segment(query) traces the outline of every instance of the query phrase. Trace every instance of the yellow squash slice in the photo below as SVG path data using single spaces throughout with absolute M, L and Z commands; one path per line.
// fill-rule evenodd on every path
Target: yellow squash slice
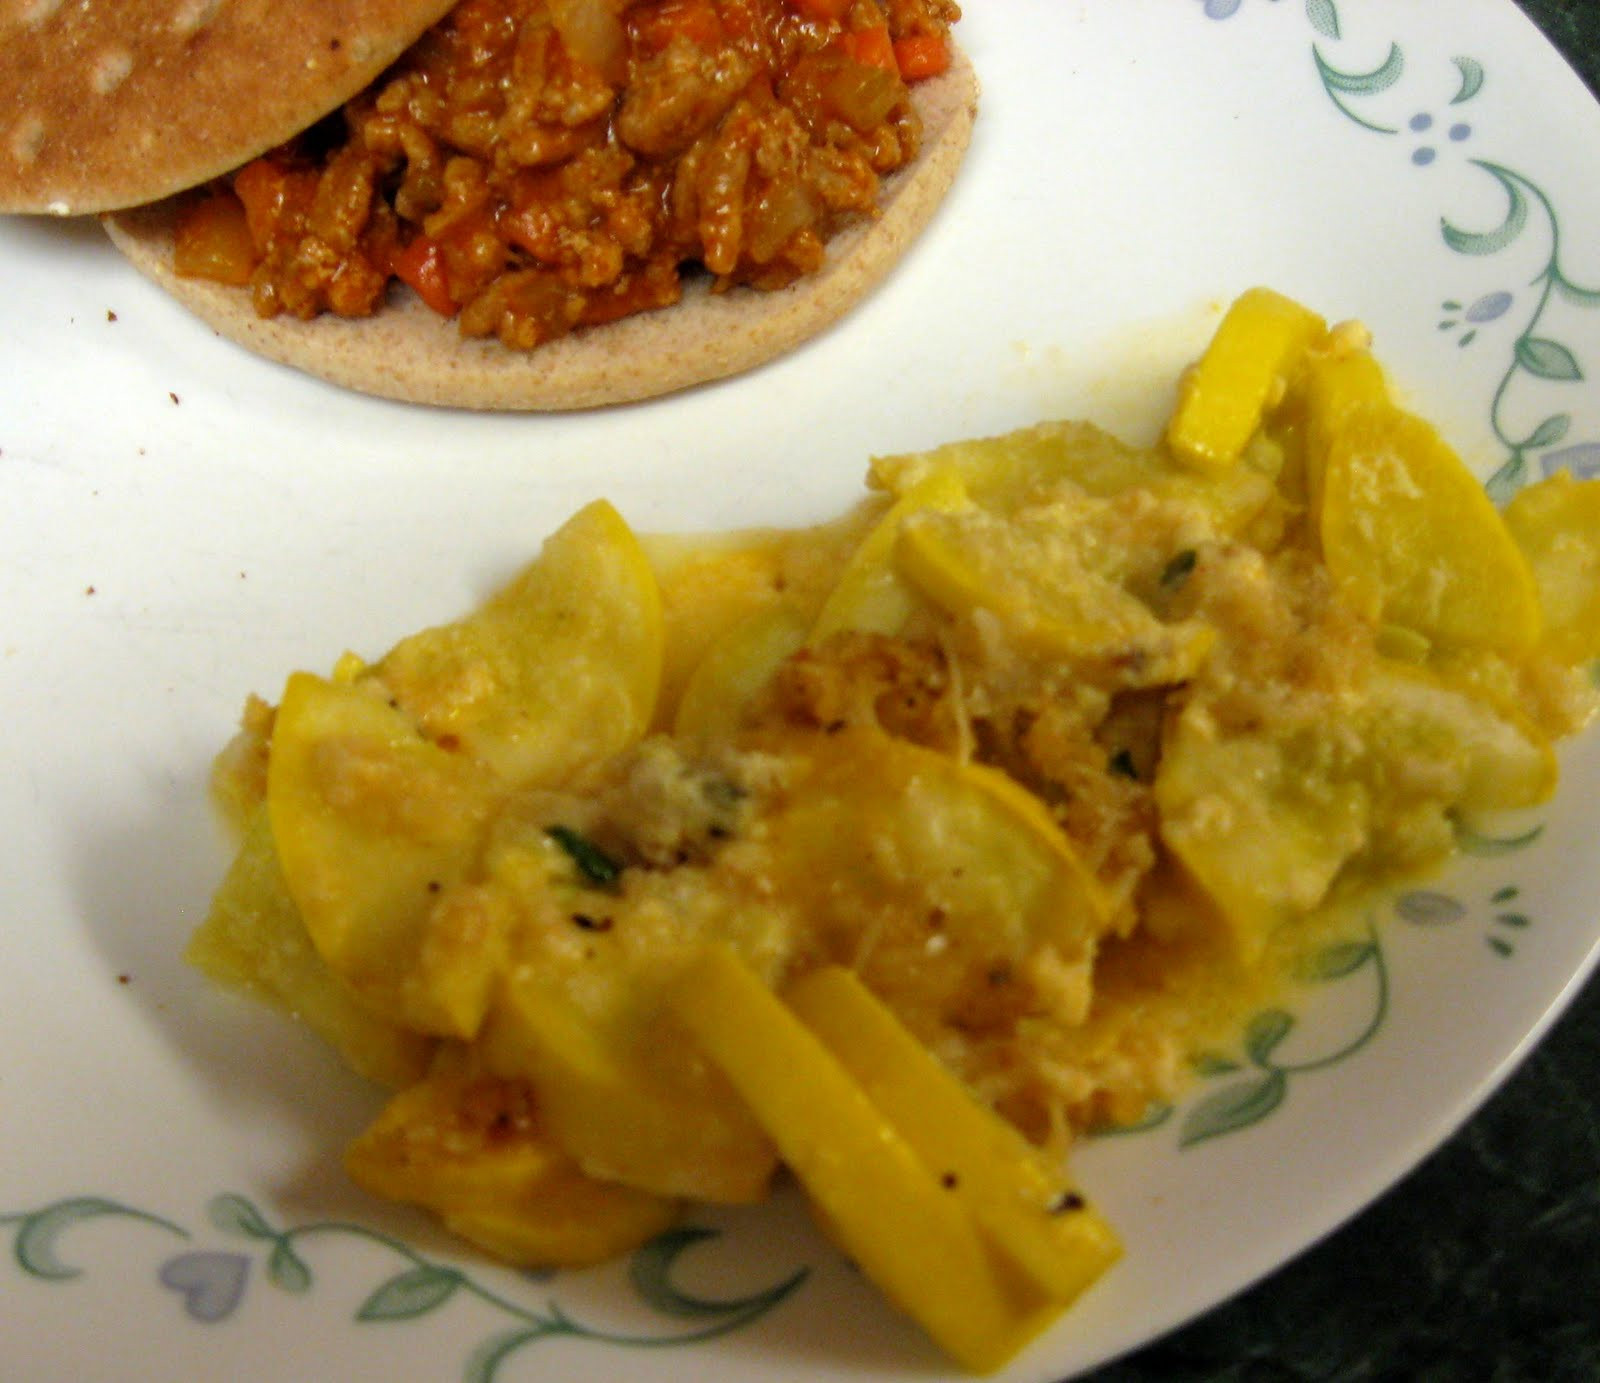
M 636 1011 L 661 1002 L 659 986 L 619 997 L 613 1012 L 598 1019 L 582 1010 L 557 986 L 527 974 L 508 983 L 480 1043 L 491 1069 L 528 1079 L 538 1091 L 544 1117 L 557 1140 L 589 1174 L 663 1196 L 681 1196 L 714 1203 L 751 1203 L 767 1195 L 777 1159 L 773 1145 L 719 1072 L 697 1059 L 685 1039 L 657 1016 Z
M 1357 408 L 1340 426 L 1329 449 L 1317 517 L 1325 561 L 1341 593 L 1363 614 L 1413 630 L 1442 647 L 1486 648 L 1512 654 L 1529 648 L 1539 637 L 1541 618 L 1538 593 L 1529 564 L 1477 479 L 1431 425 L 1395 408 Z
M 848 631 L 893 635 L 900 633 L 918 604 L 918 591 L 905 580 L 895 561 L 895 547 L 902 523 L 909 514 L 928 511 L 943 512 L 959 510 L 970 505 L 964 484 L 955 469 L 935 469 L 908 487 L 867 535 L 846 564 L 810 632 L 807 642 L 815 647 L 836 633 Z
M 477 611 L 462 620 L 419 633 L 399 643 L 374 670 L 387 691 L 430 738 L 445 741 L 486 763 L 508 784 L 556 784 L 585 763 L 601 759 L 632 744 L 650 724 L 661 680 L 663 632 L 661 600 L 654 572 L 642 545 L 613 507 L 602 501 L 586 506 L 551 536 L 535 562 Z
M 1243 955 L 1254 956 L 1274 928 L 1317 907 L 1346 863 L 1362 852 L 1406 866 L 1430 862 L 1450 849 L 1449 814 L 1522 808 L 1545 800 L 1555 788 L 1558 767 L 1548 738 L 1518 712 L 1453 686 L 1427 668 L 1383 660 L 1367 681 L 1360 710 L 1343 718 L 1309 716 L 1276 729 L 1220 734 L 1202 706 L 1180 715 L 1164 752 L 1154 786 L 1165 843 L 1218 908 Z
M 1167 441 L 1177 459 L 1205 472 L 1222 472 L 1236 465 L 1269 408 L 1282 397 L 1307 352 L 1326 332 L 1325 322 L 1309 309 L 1269 289 L 1256 288 L 1245 291 L 1230 307 L 1199 361 L 1181 382 L 1178 402 L 1167 430 Z
M 1263 733 L 1217 737 L 1201 712 L 1189 711 L 1180 716 L 1163 754 L 1154 786 L 1164 842 L 1216 907 L 1240 955 L 1255 958 L 1275 928 L 1319 905 L 1343 865 L 1366 843 L 1369 811 L 1368 792 L 1360 782 L 1330 775 L 1322 766 L 1321 742 L 1314 731 L 1303 730 L 1292 739 Z
M 448 1228 L 502 1260 L 520 1266 L 580 1266 L 603 1262 L 642 1244 L 670 1226 L 679 1214 L 676 1202 L 587 1177 L 547 1133 L 527 1087 L 477 1074 L 438 1072 L 394 1096 L 371 1126 L 349 1146 L 344 1163 L 354 1181 L 373 1194 L 422 1206 L 438 1214 Z
M 333 1045 L 357 1075 L 394 1089 L 412 1083 L 425 1073 L 433 1042 L 384 1019 L 359 1000 L 316 951 L 285 883 L 264 809 L 258 809 L 205 920 L 192 935 L 185 957 L 199 969 L 223 983 L 261 991 Z
M 996 1370 L 1057 1316 L 1061 1308 L 998 1259 L 961 1198 L 931 1169 L 830 1052 L 737 957 L 723 948 L 711 948 L 671 992 L 675 1012 L 750 1105 L 816 1208 L 819 1221 L 892 1303 L 909 1314 L 958 1362 L 981 1373 Z
M 1308 363 L 1303 382 L 1305 405 L 1305 480 L 1308 503 L 1313 512 L 1320 512 L 1328 456 L 1343 428 L 1360 412 L 1372 408 L 1387 409 L 1391 406 L 1387 379 L 1377 359 L 1366 349 L 1354 348 L 1314 353 Z
M 807 622 L 789 605 L 775 605 L 746 619 L 711 645 L 685 683 L 676 708 L 672 733 L 686 741 L 699 743 L 730 742 L 752 702 L 771 681 L 781 664 L 804 645 L 808 633 Z
M 809 769 L 767 831 L 772 877 L 780 892 L 809 916 L 836 959 L 857 964 L 899 1009 L 932 1023 L 954 1010 L 974 975 L 1021 973 L 1045 950 L 1065 968 L 1086 968 L 1112 912 L 1103 889 L 1040 801 L 999 772 L 871 731 L 845 731 L 816 744 Z
M 953 616 L 969 619 L 976 611 L 987 611 L 1024 644 L 1044 652 L 1104 663 L 1123 685 L 1158 685 L 1186 680 L 1196 671 L 1214 642 L 1210 632 L 1188 623 L 1163 623 L 1123 582 L 1132 576 L 1118 569 L 1124 559 L 1079 539 L 1093 527 L 1070 523 L 1057 510 L 1005 522 L 981 510 L 948 514 L 922 512 L 908 518 L 900 530 L 896 553 L 901 569 L 924 595 Z
M 1122 1252 L 1116 1236 L 1053 1159 L 1029 1143 L 1013 1126 L 979 1103 L 848 969 L 830 966 L 804 976 L 784 993 L 785 1002 L 840 1062 L 928 1168 L 937 1171 L 1000 1253 L 1047 1298 L 1069 1305 L 1104 1273 Z
M 1600 479 L 1576 480 L 1569 472 L 1560 471 L 1514 495 L 1504 512 L 1505 523 L 1532 567 L 1545 617 L 1544 643 L 1560 660 L 1574 664 L 1600 658 Z
M 1135 447 L 1090 422 L 1051 420 L 992 437 L 950 443 L 927 451 L 878 457 L 871 464 L 871 485 L 904 499 L 939 474 L 954 473 L 973 503 L 1006 518 L 1032 505 L 1049 502 L 1068 488 L 1102 499 L 1142 488 L 1157 496 L 1193 504 L 1211 516 L 1220 532 L 1238 533 L 1274 499 L 1274 474 L 1246 464 L 1217 475 L 1201 474 L 1174 461 L 1167 449 Z
M 557 783 L 583 764 L 622 750 L 642 734 L 652 718 L 662 662 L 660 600 L 653 573 L 635 536 L 610 505 L 596 502 L 578 513 L 550 538 L 536 562 L 473 615 L 403 640 L 374 668 L 357 668 L 331 682 L 303 673 L 290 678 L 274 722 L 267 778 L 268 811 L 285 880 L 318 950 L 336 972 L 380 1011 L 424 1032 L 470 1038 L 481 1021 L 503 956 L 504 900 L 471 886 L 488 823 L 513 788 Z
M 421 736 L 411 718 L 382 699 L 371 682 L 340 685 L 305 672 L 290 677 L 277 713 L 268 772 L 267 811 L 284 879 L 315 947 L 329 966 L 379 1013 L 424 1033 L 469 1037 L 481 1021 L 502 942 L 494 918 L 456 913 L 456 890 L 476 865 L 483 835 L 503 788 L 484 766 Z

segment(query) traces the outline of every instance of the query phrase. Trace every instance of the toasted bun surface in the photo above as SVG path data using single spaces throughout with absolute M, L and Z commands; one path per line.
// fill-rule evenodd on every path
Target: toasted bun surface
M 454 0 L 4 0 L 0 16 L 0 212 L 85 213 L 151 202 L 230 170 L 296 134 L 361 90 L 453 6 Z
M 172 270 L 175 209 L 171 203 L 121 213 L 105 220 L 112 239 L 135 265 L 223 335 L 264 356 L 357 391 L 410 402 L 486 410 L 570 410 L 646 399 L 751 369 L 816 336 L 879 283 L 927 223 L 954 179 L 970 138 L 979 89 L 970 64 L 958 48 L 949 71 L 912 89 L 924 122 L 924 144 L 916 161 L 886 180 L 878 218 L 850 227 L 832 240 L 821 271 L 771 293 L 745 288 L 712 294 L 703 280 L 687 283 L 682 301 L 671 307 L 588 328 L 524 352 L 461 336 L 454 322 L 441 317 L 403 289 L 379 315 L 356 320 L 324 315 L 311 321 L 257 317 L 248 291 L 207 280 L 177 277 Z

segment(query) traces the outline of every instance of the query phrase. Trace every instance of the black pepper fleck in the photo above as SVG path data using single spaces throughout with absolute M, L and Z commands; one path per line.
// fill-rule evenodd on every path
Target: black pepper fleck
M 1161 585 L 1169 588 L 1182 585 L 1193 572 L 1197 564 L 1198 554 L 1194 549 L 1187 549 L 1175 555 L 1167 564 L 1160 577 Z

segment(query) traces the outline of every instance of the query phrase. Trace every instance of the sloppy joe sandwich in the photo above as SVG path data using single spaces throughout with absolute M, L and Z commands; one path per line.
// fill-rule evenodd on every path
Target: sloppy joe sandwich
M 57 146 L 47 119 L 10 131 L 12 210 L 117 208 L 105 224 L 130 260 L 219 331 L 261 354 L 358 390 L 411 401 L 479 408 L 569 409 L 645 398 L 751 368 L 814 336 L 861 298 L 906 251 L 950 186 L 968 143 L 977 81 L 950 33 L 959 12 L 953 0 L 462 0 L 454 8 L 412 3 L 408 30 L 377 0 L 316 8 L 316 22 L 251 31 L 252 5 L 216 0 L 185 11 L 194 42 L 177 45 L 174 16 L 137 4 L 132 37 L 78 43 L 111 95 L 94 146 L 106 162 L 155 147 L 169 184 L 80 167 L 76 186 L 46 175 Z M 169 111 L 117 115 L 116 94 L 147 66 L 177 94 Z M 203 110 L 220 109 L 233 137 L 190 135 L 186 72 L 206 73 Z M 355 39 L 335 10 L 372 11 L 383 39 Z M 262 87 L 272 86 L 273 122 L 252 141 L 244 134 Z M 159 129 L 186 126 L 169 159 Z M 32 189 L 24 196 L 18 153 L 31 156 Z M 250 71 L 252 31 L 257 52 L 274 54 Z M 297 101 L 299 121 L 277 111 Z

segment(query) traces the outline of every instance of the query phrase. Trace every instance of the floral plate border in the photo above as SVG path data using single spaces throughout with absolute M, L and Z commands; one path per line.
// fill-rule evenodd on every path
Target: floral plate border
M 1487 138 L 1472 118 L 1495 76 L 1493 64 L 1472 56 L 1422 56 L 1377 32 L 1382 8 L 1303 0 L 1301 10 L 1310 38 L 1305 71 L 1357 137 L 1406 146 L 1410 165 L 1487 180 L 1505 199 L 1500 220 L 1483 225 L 1449 213 L 1438 216 L 1438 234 L 1454 255 L 1503 266 L 1503 287 L 1440 301 L 1437 331 L 1463 351 L 1498 351 L 1503 362 L 1487 408 L 1489 425 L 1502 453 L 1487 488 L 1501 500 L 1539 473 L 1600 474 L 1600 437 L 1570 400 L 1592 366 L 1564 337 L 1561 314 L 1600 308 L 1600 289 L 1584 284 L 1569 262 L 1569 232 L 1558 197 L 1531 175 L 1491 158 L 1463 157 Z M 251 1199 L 229 1191 L 211 1197 L 188 1224 L 105 1195 L 74 1195 L 0 1214 L 16 1274 L 35 1283 L 64 1286 L 86 1274 L 69 1253 L 76 1232 L 95 1220 L 126 1227 L 129 1262 L 148 1244 L 148 1283 L 177 1297 L 184 1316 L 198 1328 L 215 1328 L 234 1317 L 259 1282 L 289 1297 L 306 1297 L 324 1281 L 310 1244 L 355 1239 L 388 1253 L 394 1268 L 373 1281 L 351 1318 L 365 1326 L 435 1320 L 469 1298 L 495 1315 L 498 1324 L 465 1345 L 460 1376 L 470 1383 L 491 1383 L 505 1366 L 541 1342 L 562 1338 L 618 1349 L 659 1349 L 693 1345 L 746 1329 L 792 1300 L 812 1278 L 808 1267 L 723 1299 L 684 1291 L 675 1274 L 684 1256 L 718 1231 L 687 1225 L 634 1254 L 626 1273 L 635 1298 L 659 1320 L 659 1330 L 627 1334 L 588 1324 L 560 1301 L 559 1280 L 534 1275 L 515 1293 L 366 1225 L 336 1219 L 276 1227 Z M 1536 920 L 1518 905 L 1523 886 L 1510 878 L 1474 902 L 1432 889 L 1402 894 L 1365 939 L 1330 948 L 1315 959 L 1304 978 L 1316 985 L 1367 986 L 1368 1012 L 1352 1031 L 1318 1054 L 1287 1059 L 1286 1042 L 1300 1020 L 1285 1008 L 1264 1010 L 1247 1025 L 1238 1051 L 1211 1053 L 1200 1064 L 1201 1089 L 1188 1104 L 1155 1113 L 1141 1131 L 1166 1130 L 1184 1150 L 1253 1128 L 1285 1105 L 1297 1083 L 1354 1058 L 1368 1048 L 1388 1017 L 1393 992 L 1382 932 L 1391 920 L 1416 928 L 1481 924 L 1489 957 L 1508 960 Z M 1455 69 L 1454 94 L 1443 109 L 1418 107 L 1402 117 L 1408 77 L 1443 60 Z M 1541 827 L 1504 839 L 1462 827 L 1465 852 L 1509 859 L 1538 839 Z M 1221 23 L 1268 4 L 1293 12 L 1282 0 L 1198 0 L 1203 18 Z M 1363 32 L 1346 22 L 1359 9 Z

